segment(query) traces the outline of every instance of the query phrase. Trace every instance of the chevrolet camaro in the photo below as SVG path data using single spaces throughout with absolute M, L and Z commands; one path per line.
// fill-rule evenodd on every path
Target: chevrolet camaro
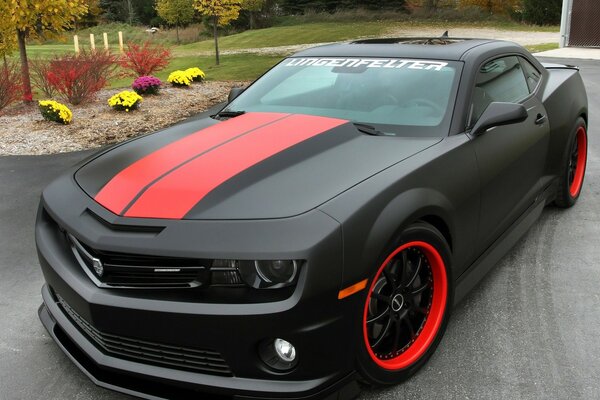
M 226 103 L 177 125 L 100 151 L 67 171 L 43 191 L 34 233 L 45 282 L 39 316 L 54 341 L 95 384 L 145 398 L 190 398 L 204 392 L 211 398 L 352 398 L 359 384 L 390 385 L 407 379 L 426 363 L 440 342 L 453 308 L 524 234 L 547 206 L 570 207 L 579 199 L 586 169 L 588 107 L 586 93 L 577 67 L 541 63 L 522 47 L 505 41 L 448 38 L 418 39 L 373 39 L 311 48 L 286 58 L 245 89 L 233 88 Z

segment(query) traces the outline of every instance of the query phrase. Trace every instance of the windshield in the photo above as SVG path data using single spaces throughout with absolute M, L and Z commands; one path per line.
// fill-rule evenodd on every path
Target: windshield
M 302 58 L 287 58 L 253 84 L 223 110 L 231 112 L 275 112 L 305 114 L 338 118 L 371 125 L 386 133 L 414 135 L 446 135 L 453 106 L 459 73 L 460 63 L 443 61 L 373 58 L 316 57 Z

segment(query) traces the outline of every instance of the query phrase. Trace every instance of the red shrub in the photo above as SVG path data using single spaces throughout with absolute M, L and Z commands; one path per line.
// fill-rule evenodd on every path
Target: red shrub
M 46 98 L 54 98 L 58 94 L 56 88 L 49 82 L 47 77 L 49 73 L 52 69 L 52 63 L 47 60 L 41 59 L 36 60 L 30 60 L 29 67 L 31 72 L 30 77 L 33 88 L 34 87 L 41 91 Z
M 153 44 L 147 41 L 140 45 L 132 43 L 127 43 L 127 49 L 120 59 L 119 63 L 123 69 L 130 70 L 129 74 L 136 77 L 150 75 L 165 68 L 168 64 L 172 56 L 170 50 L 158 44 Z
M 83 52 L 78 55 L 72 54 L 57 56 L 49 61 L 43 67 L 39 66 L 41 62 L 36 63 L 36 71 L 34 82 L 39 89 L 52 98 L 56 93 L 62 100 L 75 105 L 91 100 L 97 92 L 106 86 L 108 82 L 116 73 L 115 57 L 108 53 L 99 51 L 100 52 Z
M 22 88 L 19 71 L 13 63 L 6 63 L 0 67 L 0 111 L 13 102 L 19 99 L 22 93 Z

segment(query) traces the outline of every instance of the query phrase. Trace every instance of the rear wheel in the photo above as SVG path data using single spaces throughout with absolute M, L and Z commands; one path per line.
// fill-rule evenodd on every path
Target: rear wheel
M 418 370 L 434 352 L 443 334 L 448 319 L 452 296 L 452 287 L 449 268 L 449 248 L 440 232 L 428 224 L 418 223 L 405 230 L 400 237 L 385 253 L 378 269 L 371 281 L 363 311 L 362 328 L 363 338 L 362 351 L 359 357 L 359 370 L 364 379 L 371 384 L 393 384 L 408 378 Z
M 579 197 L 583 183 L 585 174 L 587 158 L 587 134 L 585 121 L 579 117 L 571 134 L 567 147 L 567 152 L 563 160 L 563 170 L 559 182 L 555 204 L 560 207 L 566 208 L 574 205 Z

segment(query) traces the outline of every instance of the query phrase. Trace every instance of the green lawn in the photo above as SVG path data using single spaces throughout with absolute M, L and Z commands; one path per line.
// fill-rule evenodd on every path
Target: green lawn
M 27 47 L 27 52 L 28 58 L 32 59 L 37 58 L 48 58 L 53 56 L 67 53 L 74 52 L 74 48 L 72 44 L 28 44 Z M 15 54 L 14 56 L 16 57 L 19 55 Z
M 389 29 L 388 25 L 381 22 L 374 22 L 356 23 L 352 22 L 338 23 L 311 23 L 303 25 L 287 26 L 280 26 L 262 29 L 250 30 L 241 33 L 220 38 L 219 43 L 221 49 L 241 49 L 292 45 L 339 41 L 366 36 L 376 36 Z M 185 54 L 210 51 L 214 49 L 214 40 L 205 40 L 196 43 L 179 46 L 176 50 L 176 54 Z
M 525 46 L 529 51 L 533 53 L 551 50 L 558 49 L 560 44 L 556 43 L 543 43 L 545 44 L 541 44 L 531 45 Z
M 198 56 L 180 57 L 174 58 L 166 69 L 155 74 L 158 77 L 165 82 L 170 72 L 180 69 L 186 69 L 192 67 L 200 67 L 206 74 L 207 80 L 253 80 L 280 61 L 282 57 L 276 56 L 263 56 L 252 54 L 236 54 L 221 56 L 221 66 L 216 66 L 214 57 L 206 56 Z M 118 78 L 111 82 L 111 87 L 116 88 L 130 86 L 134 77 Z

